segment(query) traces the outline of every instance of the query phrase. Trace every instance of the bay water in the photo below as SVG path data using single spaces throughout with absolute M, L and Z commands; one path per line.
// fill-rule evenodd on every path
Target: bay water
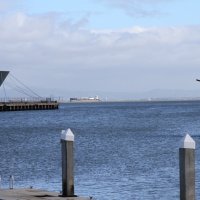
M 59 110 L 28 111 L 6 112 L 0 112 L 0 174 L 2 179 L 1 188 L 9 188 L 9 176 L 13 175 L 15 179 L 14 188 L 27 188 L 31 186 L 38 189 L 43 189 L 60 192 L 61 188 L 61 150 L 60 137 L 61 131 L 70 127 L 75 136 L 74 148 L 75 154 L 75 194 L 81 196 L 92 196 L 97 200 L 129 200 L 133 199 L 140 200 L 174 200 L 179 199 L 179 156 L 178 152 L 180 145 L 180 141 L 188 132 L 196 142 L 196 195 L 198 200 L 200 197 L 200 191 L 198 191 L 200 184 L 200 101 L 176 101 L 172 102 L 141 102 L 89 103 L 61 104 Z

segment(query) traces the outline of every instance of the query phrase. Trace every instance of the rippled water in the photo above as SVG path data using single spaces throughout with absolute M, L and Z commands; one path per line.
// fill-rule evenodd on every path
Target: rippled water
M 199 188 L 200 172 L 200 151 L 199 147 L 200 141 L 200 102 L 191 101 L 189 102 L 166 102 L 110 103 L 88 104 L 65 104 L 61 105 L 59 110 L 15 112 L 0 112 L 0 174 L 2 177 L 2 187 L 7 188 L 9 183 L 9 175 L 14 175 L 15 179 L 15 187 L 30 187 L 46 189 L 53 191 L 61 191 L 61 168 L 60 133 L 62 129 L 71 128 L 75 135 L 75 193 L 78 195 L 89 196 L 93 196 L 98 200 L 119 200 L 123 199 L 127 200 L 131 199 L 142 200 L 160 200 L 179 199 L 179 184 L 178 151 L 181 139 L 186 133 L 190 133 L 197 143 L 196 158 L 196 187 Z M 200 192 L 197 190 L 197 199 L 200 198 Z

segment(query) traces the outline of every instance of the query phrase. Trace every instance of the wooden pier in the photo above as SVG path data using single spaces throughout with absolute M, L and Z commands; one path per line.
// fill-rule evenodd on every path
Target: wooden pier
M 18 89 L 18 92 L 21 91 L 20 93 L 25 94 L 26 96 L 26 98 L 14 98 L 16 99 L 11 98 L 7 98 L 5 88 L 4 86 L 4 95 L 5 95 L 4 99 L 0 99 L 0 112 L 3 111 L 15 111 L 34 110 L 47 110 L 58 109 L 59 105 L 57 101 L 52 100 L 50 96 L 50 98 L 46 98 L 42 97 L 29 88 L 15 77 L 12 74 L 11 76 L 18 84 L 16 88 Z M 9 71 L 0 71 L 0 86 L 5 83 L 4 82 L 9 73 Z
M 91 200 L 94 198 L 90 197 L 64 197 L 60 196 L 61 194 L 54 192 L 50 192 L 42 190 L 30 189 L 0 189 L 0 200 Z
M 34 110 L 49 110 L 58 109 L 59 105 L 60 104 L 56 101 L 17 101 L 19 102 L 15 101 L 17 102 L 0 102 L 0 112 L 3 111 L 17 111 Z

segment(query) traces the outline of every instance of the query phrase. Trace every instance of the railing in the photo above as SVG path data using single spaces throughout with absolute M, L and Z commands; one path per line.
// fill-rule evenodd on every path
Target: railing
M 46 98 L 37 98 L 39 97 L 35 98 L 21 98 L 17 97 L 19 98 L 0 98 L 0 103 L 8 103 L 6 104 L 11 103 L 26 102 L 43 102 L 41 103 L 55 102 L 56 104 L 57 100 L 54 98 L 48 98 L 50 97 Z

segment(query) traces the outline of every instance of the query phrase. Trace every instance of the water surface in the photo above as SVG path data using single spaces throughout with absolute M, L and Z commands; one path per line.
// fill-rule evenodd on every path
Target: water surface
M 142 200 L 160 200 L 179 199 L 179 176 L 178 149 L 180 145 L 180 141 L 186 133 L 190 133 L 197 143 L 196 158 L 196 187 L 199 188 L 200 168 L 200 158 L 199 154 L 200 134 L 200 102 L 196 101 L 191 101 L 187 102 L 141 102 L 82 104 L 62 104 L 59 110 L 36 111 L 0 112 L 0 173 L 2 177 L 2 187 L 7 188 L 9 184 L 8 181 L 11 174 L 15 176 L 15 187 L 32 187 L 56 191 L 61 191 L 61 168 L 60 133 L 62 129 L 71 128 L 75 135 L 75 193 L 78 195 L 89 196 L 93 196 L 98 200 L 119 200 L 123 199 L 127 200 L 131 199 Z M 200 192 L 197 191 L 197 199 L 200 198 Z

